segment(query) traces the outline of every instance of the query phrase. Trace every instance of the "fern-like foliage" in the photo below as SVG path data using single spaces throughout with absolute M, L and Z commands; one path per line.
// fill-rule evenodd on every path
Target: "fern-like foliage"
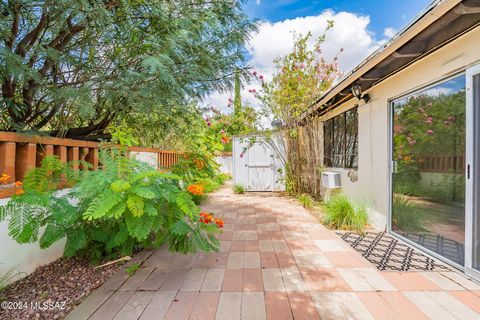
M 101 218 L 107 215 L 107 213 L 123 200 L 121 195 L 112 191 L 111 189 L 105 189 L 96 197 L 92 200 L 86 210 L 83 214 L 84 219 L 91 220 Z
M 41 167 L 27 174 L 25 185 L 26 194 L 14 197 L 5 207 L 0 207 L 0 220 L 9 219 L 9 234 L 19 243 L 29 243 L 39 240 L 41 248 L 47 248 L 62 238 L 66 238 L 64 255 L 87 254 L 95 262 L 132 253 L 137 246 L 149 247 L 168 242 L 171 250 L 185 253 L 200 250 L 207 252 L 218 250 L 218 242 L 213 235 L 219 231 L 216 226 L 199 223 L 199 209 L 189 194 L 181 190 L 179 181 L 185 178 L 174 174 L 159 172 L 133 159 L 129 159 L 124 152 L 109 148 L 100 151 L 101 170 L 93 171 L 70 172 L 71 165 L 62 163 L 55 157 L 45 157 Z M 53 190 L 72 176 L 76 183 L 68 192 L 58 193 Z M 45 232 L 39 234 L 43 227 Z

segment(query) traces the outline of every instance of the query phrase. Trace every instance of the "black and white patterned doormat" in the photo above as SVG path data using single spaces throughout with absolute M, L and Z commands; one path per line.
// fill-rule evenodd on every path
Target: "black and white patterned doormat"
M 404 244 L 384 232 L 378 233 L 372 232 L 368 232 L 362 235 L 352 232 L 336 232 L 339 236 L 381 271 L 445 271 L 450 270 L 447 266 L 423 254 L 418 250 Z

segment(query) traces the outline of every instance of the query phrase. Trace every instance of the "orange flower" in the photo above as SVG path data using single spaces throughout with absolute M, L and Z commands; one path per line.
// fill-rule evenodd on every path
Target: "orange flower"
M 15 190 L 15 192 L 16 195 L 21 195 L 25 193 L 26 192 L 22 189 L 19 189 Z
M 193 160 L 198 170 L 200 170 L 204 168 L 205 167 L 205 163 L 201 160 L 199 159 L 195 159 Z
M 4 173 L 0 176 L 0 184 L 7 184 L 7 183 L 10 178 L 10 176 Z
M 200 215 L 200 219 L 199 221 L 206 224 L 213 222 L 214 218 L 213 219 L 213 215 L 210 214 L 205 212 L 201 212 Z
M 204 186 L 203 186 L 199 184 L 193 184 L 188 186 L 187 187 L 187 191 L 192 194 L 200 196 L 204 194 L 204 190 L 205 190 Z
M 20 181 L 16 181 L 15 184 L 16 187 L 20 187 L 24 184 Z
M 215 217 L 214 221 L 216 225 L 220 228 L 223 228 L 224 224 L 224 221 L 222 219 L 216 218 Z
M 222 136 L 221 141 L 223 144 L 226 144 L 230 142 L 230 138 L 227 136 Z

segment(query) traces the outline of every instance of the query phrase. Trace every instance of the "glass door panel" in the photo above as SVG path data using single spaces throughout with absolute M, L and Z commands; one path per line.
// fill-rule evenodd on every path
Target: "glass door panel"
M 468 164 L 467 169 L 469 173 L 467 181 L 467 212 L 466 210 L 467 221 L 466 226 L 467 230 L 466 245 L 466 267 L 467 273 L 480 279 L 480 189 L 480 116 L 480 65 L 470 68 L 467 72 L 467 133 L 467 162 Z
M 392 105 L 393 129 L 392 217 L 392 231 L 460 265 L 464 265 L 465 243 L 465 113 L 466 109 L 465 92 L 465 75 L 461 75 L 439 84 L 394 101 Z

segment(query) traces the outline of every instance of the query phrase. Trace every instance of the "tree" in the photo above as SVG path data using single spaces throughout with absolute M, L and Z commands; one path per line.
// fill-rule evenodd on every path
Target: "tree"
M 303 154 L 300 148 L 301 141 L 298 128 L 300 117 L 322 94 L 332 86 L 334 80 L 342 74 L 338 71 L 337 54 L 331 62 L 326 61 L 322 54 L 321 46 L 325 40 L 326 33 L 333 25 L 333 21 L 328 21 L 328 25 L 324 34 L 316 39 L 313 49 L 309 49 L 308 42 L 312 36 L 310 32 L 305 35 L 294 35 L 294 41 L 293 50 L 285 56 L 274 59 L 276 70 L 271 81 L 266 82 L 263 76 L 254 71 L 253 75 L 263 85 L 258 93 L 255 88 L 250 90 L 260 101 L 262 105 L 262 116 L 283 127 L 288 129 L 285 141 L 287 152 L 286 160 L 282 158 L 286 169 L 285 175 L 287 191 L 293 193 L 301 191 L 302 166 L 304 165 L 309 154 Z
M 235 73 L 234 93 L 234 114 L 236 115 L 240 113 L 242 108 L 241 95 L 241 88 L 240 71 L 237 69 Z
M 244 44 L 255 27 L 241 10 L 242 1 L 219 1 L 107 0 L 80 1 L 76 0 L 56 1 L 10 0 L 1 2 L 0 42 L 1 112 L 0 129 L 13 131 L 32 130 L 46 130 L 56 135 L 82 138 L 94 134 L 102 134 L 107 126 L 117 118 L 132 114 L 168 113 L 172 106 L 182 106 L 213 91 L 229 89 L 236 69 L 244 60 Z
M 305 35 L 294 35 L 294 43 L 293 50 L 285 56 L 274 59 L 276 71 L 271 82 L 265 82 L 262 76 L 254 72 L 254 76 L 261 82 L 262 88 L 260 92 L 252 91 L 262 103 L 263 107 L 263 114 L 267 116 L 273 116 L 274 120 L 279 120 L 285 125 L 292 127 L 294 126 L 299 116 L 307 110 L 323 92 L 330 88 L 334 80 L 338 78 L 341 74 L 338 69 L 337 56 L 330 62 L 326 61 L 322 54 L 321 46 L 325 40 L 325 33 L 317 39 L 313 49 L 308 49 L 308 42 L 312 36 L 310 32 Z M 329 20 L 327 30 L 333 27 L 333 22 Z

